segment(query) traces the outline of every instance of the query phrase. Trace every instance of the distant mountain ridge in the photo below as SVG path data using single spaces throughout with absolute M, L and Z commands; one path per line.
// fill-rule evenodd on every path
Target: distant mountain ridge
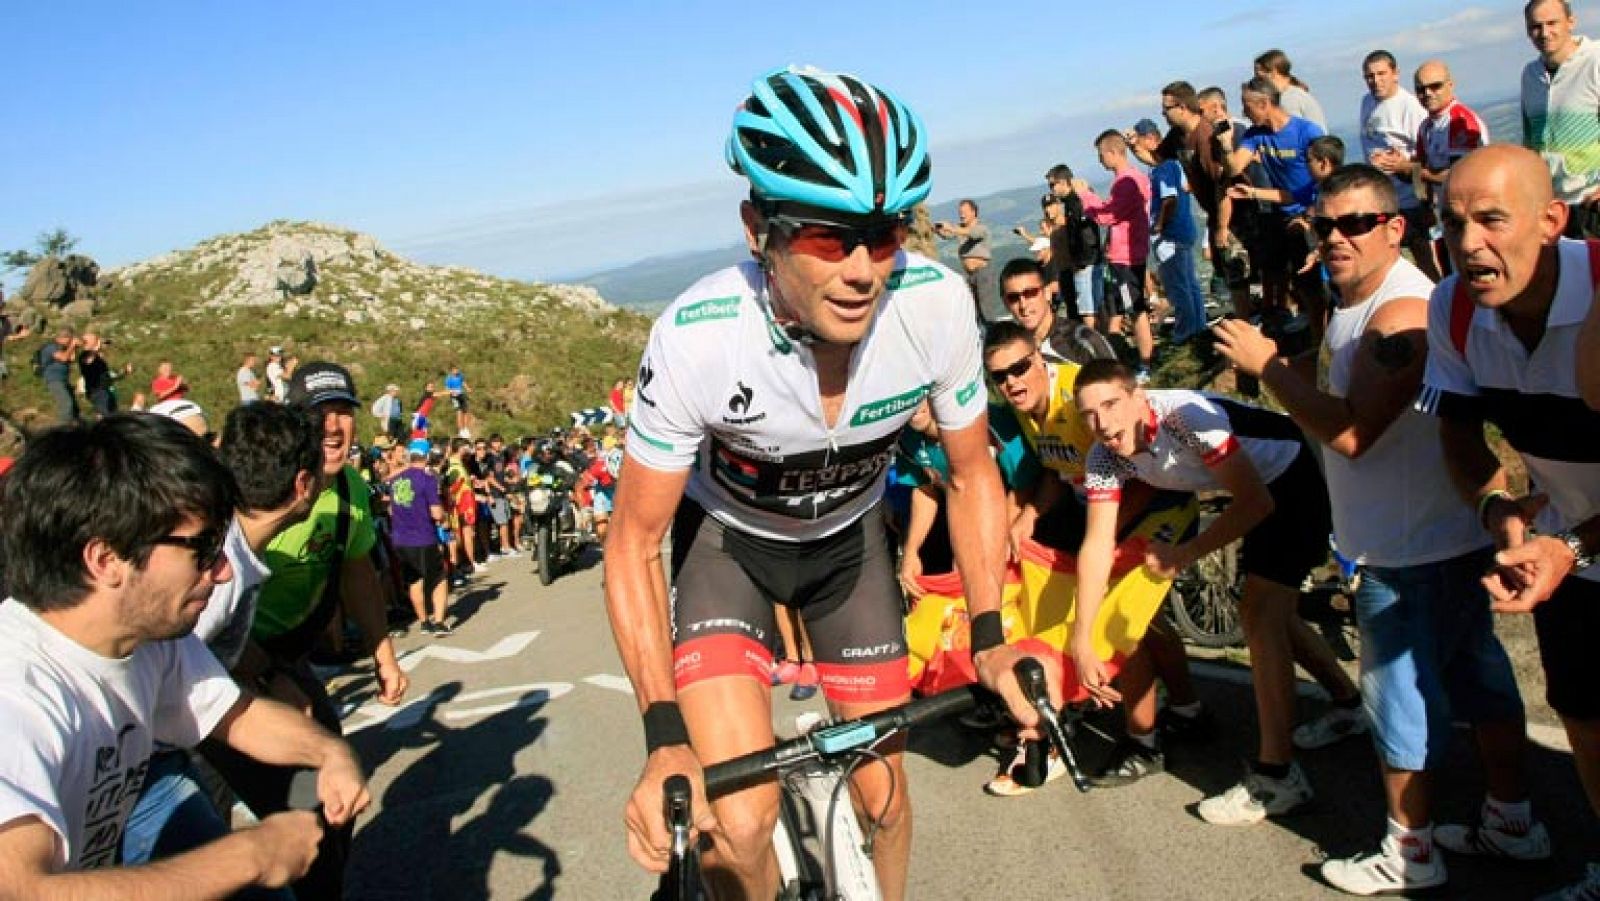
M 649 258 L 628 265 L 579 277 L 579 282 L 596 288 L 614 304 L 647 312 L 657 311 L 701 276 L 749 257 L 743 244 L 730 244 L 717 248 Z M 1040 215 L 1038 202 L 1045 190 L 1041 175 L 1035 186 L 1018 187 L 972 198 L 979 204 L 981 218 L 990 226 L 998 264 L 1026 252 L 1025 244 L 1010 231 L 1016 225 L 1026 225 L 1030 232 L 1036 232 Z M 1518 142 L 1521 138 L 1520 108 L 1517 99 L 1502 99 L 1476 107 L 1496 142 Z M 1347 143 L 1347 160 L 1353 160 L 1360 154 L 1359 127 L 1351 123 L 1336 127 L 1333 132 Z M 958 198 L 931 205 L 929 210 L 934 220 L 955 220 Z M 941 257 L 952 266 L 956 264 L 951 241 L 941 242 Z M 1104 181 L 1105 172 L 1077 172 L 1095 183 Z

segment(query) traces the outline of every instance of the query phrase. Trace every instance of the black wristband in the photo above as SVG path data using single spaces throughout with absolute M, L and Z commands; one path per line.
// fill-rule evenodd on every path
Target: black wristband
M 988 611 L 972 617 L 970 623 L 970 645 L 973 656 L 989 649 L 1006 644 L 999 611 Z
M 675 702 L 656 702 L 648 705 L 643 714 L 643 722 L 647 755 L 662 747 L 677 745 L 689 745 L 689 738 L 687 728 L 678 706 Z

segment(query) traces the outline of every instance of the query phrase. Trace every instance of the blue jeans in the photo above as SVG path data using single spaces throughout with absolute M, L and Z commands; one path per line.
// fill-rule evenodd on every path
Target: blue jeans
M 152 756 L 140 796 L 126 823 L 122 843 L 122 863 L 133 866 L 175 856 L 226 836 L 231 830 L 200 784 L 198 774 L 185 751 L 164 751 Z M 251 889 L 234 896 L 259 901 L 294 901 L 295 896 L 287 887 L 277 890 Z
M 1175 247 L 1175 252 L 1164 261 L 1158 262 L 1158 275 L 1173 309 L 1176 320 L 1173 335 L 1174 342 L 1184 342 L 1205 329 L 1204 294 L 1198 278 L 1194 244 L 1162 241 Z
M 1509 659 L 1494 631 L 1487 594 L 1480 581 L 1493 553 L 1489 548 L 1437 562 L 1402 568 L 1364 567 L 1354 601 L 1362 645 L 1360 678 L 1364 705 L 1372 724 L 1379 757 L 1392 769 L 1423 771 L 1442 760 L 1450 736 L 1453 714 L 1472 724 L 1522 719 L 1523 706 Z

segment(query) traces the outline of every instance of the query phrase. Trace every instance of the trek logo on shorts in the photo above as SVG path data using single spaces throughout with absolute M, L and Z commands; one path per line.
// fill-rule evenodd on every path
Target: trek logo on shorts
M 929 266 L 913 267 L 896 271 L 892 273 L 886 282 L 886 287 L 890 290 L 901 290 L 911 288 L 923 284 L 941 280 L 944 276 L 937 268 Z
M 733 318 L 738 315 L 740 298 L 736 296 L 712 298 L 678 309 L 675 319 L 675 326 L 686 326 L 704 322 Z
M 867 425 L 897 415 L 915 407 L 928 394 L 929 386 L 923 385 L 898 395 L 866 404 L 858 408 L 850 421 L 850 425 L 856 427 Z

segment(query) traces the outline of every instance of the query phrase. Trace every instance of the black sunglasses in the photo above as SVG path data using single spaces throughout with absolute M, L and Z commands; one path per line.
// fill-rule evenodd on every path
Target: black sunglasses
M 991 380 L 998 386 L 1004 385 L 1009 378 L 1020 378 L 1029 372 L 1034 364 L 1034 355 L 1031 353 L 1005 368 L 988 370 L 988 374 Z
M 1448 82 L 1443 81 L 1439 81 L 1428 83 L 1415 83 L 1415 93 L 1436 92 L 1443 89 Z
M 1347 214 L 1336 217 L 1315 216 L 1311 220 L 1312 228 L 1320 239 L 1327 240 L 1336 229 L 1347 237 L 1358 237 L 1369 233 L 1382 224 L 1396 218 L 1397 214 L 1368 212 Z
M 223 555 L 226 536 L 226 529 L 208 529 L 189 536 L 168 535 L 153 539 L 152 544 L 186 548 L 194 553 L 197 567 L 201 571 L 212 570 Z

